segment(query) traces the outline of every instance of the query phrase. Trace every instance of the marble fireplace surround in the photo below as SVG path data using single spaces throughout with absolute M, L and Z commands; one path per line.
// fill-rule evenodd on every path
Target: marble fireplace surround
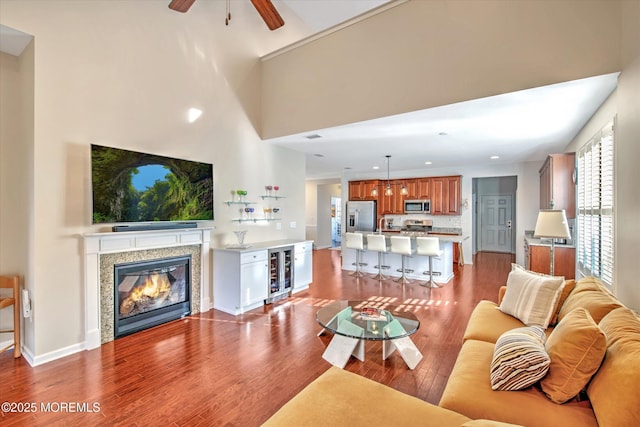
M 96 348 L 102 344 L 113 340 L 114 292 L 113 278 L 115 264 L 165 258 L 184 255 L 191 255 L 192 313 L 210 310 L 211 304 L 207 279 L 210 275 L 210 245 L 212 228 L 192 228 L 187 229 L 152 230 L 148 231 L 94 233 L 84 235 L 85 275 L 85 350 Z

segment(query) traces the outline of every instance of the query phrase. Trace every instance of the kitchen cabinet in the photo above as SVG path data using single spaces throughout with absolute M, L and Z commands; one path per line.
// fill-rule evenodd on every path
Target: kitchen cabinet
M 380 215 L 393 214 L 404 214 L 404 197 L 400 193 L 400 187 L 393 187 L 393 194 L 389 196 L 385 195 L 383 189 L 380 193 L 378 197 L 378 208 Z
M 349 200 L 355 201 L 370 200 L 377 201 L 378 216 L 390 214 L 404 214 L 404 200 L 422 200 L 427 199 L 431 200 L 431 215 L 461 215 L 461 176 L 446 176 L 444 177 L 399 179 L 389 180 L 393 190 L 393 196 L 384 196 L 384 188 L 387 182 L 386 180 L 362 180 L 349 182 Z M 402 186 L 406 186 L 408 194 L 404 197 L 401 193 Z M 378 188 L 378 197 L 371 195 L 373 188 Z
M 402 188 L 402 184 L 406 187 L 407 191 L 407 195 L 404 196 L 404 199 L 409 200 L 413 200 L 420 199 L 420 179 L 407 179 L 402 181 L 400 186 L 395 188 Z
M 378 200 L 378 196 L 372 196 L 372 192 L 374 188 L 378 188 L 380 194 L 381 190 L 379 186 L 379 180 L 362 180 L 358 181 L 349 181 L 349 200 L 355 201 L 372 200 Z
M 414 179 L 397 180 L 399 185 L 393 188 L 400 188 L 403 184 L 407 190 L 407 195 L 403 196 L 405 200 L 425 200 L 430 198 L 431 190 L 431 178 L 412 178 Z
M 214 251 L 214 308 L 229 313 L 236 315 L 263 305 L 268 295 L 268 250 L 258 250 L 249 252 L 231 251 Z
M 431 193 L 431 179 L 429 178 L 421 178 L 417 180 L 418 182 L 418 188 L 417 199 L 421 199 L 423 200 L 430 199 Z
M 525 240 L 525 265 L 528 270 L 545 274 L 550 274 L 550 245 L 530 245 Z M 554 276 L 563 276 L 567 279 L 575 279 L 575 247 L 559 246 L 554 246 Z
M 461 176 L 446 176 L 444 177 L 435 177 L 430 179 L 431 183 L 430 189 L 431 193 L 430 197 L 431 203 L 431 215 L 461 215 Z
M 561 154 L 552 154 L 547 157 L 543 165 L 539 171 L 540 181 L 540 209 L 565 209 L 567 218 L 575 218 L 575 153 L 563 153 Z
M 364 200 L 362 192 L 363 190 L 361 185 L 362 181 L 350 181 L 349 184 L 349 200 L 356 201 Z
M 294 273 L 294 280 L 293 293 L 301 291 L 309 287 L 312 281 L 312 271 L 313 259 L 312 242 L 295 243 Z

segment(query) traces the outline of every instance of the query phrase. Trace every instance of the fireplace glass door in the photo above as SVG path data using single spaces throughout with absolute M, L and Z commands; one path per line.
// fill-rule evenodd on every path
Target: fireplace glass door
M 190 299 L 191 279 L 190 281 L 191 256 L 178 257 L 115 265 L 115 272 L 115 336 L 119 337 L 183 317 L 190 314 Z

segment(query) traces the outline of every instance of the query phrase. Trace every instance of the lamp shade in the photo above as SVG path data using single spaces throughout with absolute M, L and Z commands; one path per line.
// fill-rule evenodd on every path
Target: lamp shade
M 565 210 L 540 210 L 538 215 L 533 237 L 546 238 L 569 238 L 571 237 L 565 212 Z

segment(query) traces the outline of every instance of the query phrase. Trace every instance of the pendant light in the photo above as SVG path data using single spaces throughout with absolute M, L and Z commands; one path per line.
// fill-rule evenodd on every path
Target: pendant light
M 386 155 L 387 163 L 387 182 L 385 187 L 384 194 L 386 196 L 391 196 L 393 195 L 393 191 L 391 187 L 390 180 L 390 161 L 391 155 Z
M 386 196 L 392 196 L 393 192 L 392 185 L 390 181 L 390 161 L 391 155 L 386 155 L 387 169 L 387 180 L 385 185 L 384 183 L 384 189 L 383 194 Z M 400 190 L 401 195 L 405 196 L 409 194 L 408 193 L 407 187 L 403 184 Z M 371 197 L 377 197 L 379 193 L 377 186 L 374 186 L 371 192 Z M 393 184 L 396 185 L 398 184 Z

